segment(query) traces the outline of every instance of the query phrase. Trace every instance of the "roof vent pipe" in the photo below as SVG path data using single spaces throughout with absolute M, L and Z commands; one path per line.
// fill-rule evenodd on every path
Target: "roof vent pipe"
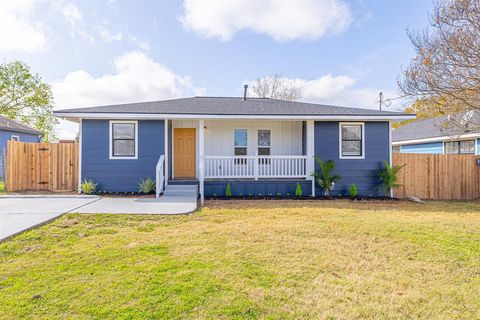
M 246 83 L 244 86 L 244 93 L 243 100 L 246 101 L 247 99 L 247 94 L 248 86 Z

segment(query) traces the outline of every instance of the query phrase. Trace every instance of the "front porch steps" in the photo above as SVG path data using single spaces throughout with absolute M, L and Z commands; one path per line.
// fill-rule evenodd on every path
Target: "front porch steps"
M 169 183 L 166 187 L 163 194 L 163 197 L 190 197 L 194 196 L 196 200 L 197 199 L 199 194 L 198 189 L 198 185 L 186 184 L 171 184 L 170 180 Z

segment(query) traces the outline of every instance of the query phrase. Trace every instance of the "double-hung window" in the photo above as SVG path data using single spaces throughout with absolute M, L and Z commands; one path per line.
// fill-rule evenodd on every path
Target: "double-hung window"
M 110 121 L 110 159 L 137 159 L 138 155 L 138 123 L 135 121 Z
M 474 154 L 475 152 L 475 140 L 463 140 L 461 141 L 453 141 L 445 142 L 445 154 Z
M 247 154 L 248 138 L 248 133 L 247 129 L 234 129 L 234 155 L 237 156 L 246 156 Z M 246 159 L 235 159 L 235 164 L 246 164 Z
M 340 158 L 349 159 L 360 159 L 364 158 L 365 154 L 364 145 L 364 123 L 340 123 Z
M 258 147 L 258 155 L 261 156 L 267 156 L 271 155 L 271 130 L 265 130 L 261 129 L 263 130 L 258 130 L 258 143 L 257 141 Z

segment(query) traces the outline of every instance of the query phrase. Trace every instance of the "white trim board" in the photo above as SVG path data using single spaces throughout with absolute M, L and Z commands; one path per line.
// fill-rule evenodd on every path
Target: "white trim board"
M 455 140 L 467 140 L 475 138 L 480 138 L 480 133 L 472 133 L 470 134 L 456 135 L 427 138 L 415 139 L 396 141 L 392 142 L 393 145 L 400 145 L 415 144 L 426 143 L 441 142 Z
M 121 120 L 110 120 L 109 123 L 109 159 L 112 160 L 137 160 L 138 158 L 138 121 L 134 120 L 127 120 L 129 121 Z M 135 156 L 113 156 L 113 151 L 112 128 L 115 123 L 135 124 Z

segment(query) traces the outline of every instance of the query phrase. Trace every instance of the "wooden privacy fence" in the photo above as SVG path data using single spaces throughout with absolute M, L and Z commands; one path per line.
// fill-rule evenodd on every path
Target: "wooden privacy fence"
M 429 154 L 413 154 L 395 153 L 393 156 L 393 165 L 406 165 L 401 170 L 399 174 L 399 183 L 403 185 L 395 191 L 395 197 L 415 196 L 422 199 L 443 200 L 468 200 L 475 199 L 480 197 L 480 168 L 477 164 L 477 161 L 480 157 L 473 155 L 451 155 Z
M 31 190 L 46 191 L 72 191 L 77 189 L 78 177 L 78 143 L 28 143 L 13 141 L 8 141 L 7 149 L 6 174 L 7 190 L 12 192 L 17 191 Z

